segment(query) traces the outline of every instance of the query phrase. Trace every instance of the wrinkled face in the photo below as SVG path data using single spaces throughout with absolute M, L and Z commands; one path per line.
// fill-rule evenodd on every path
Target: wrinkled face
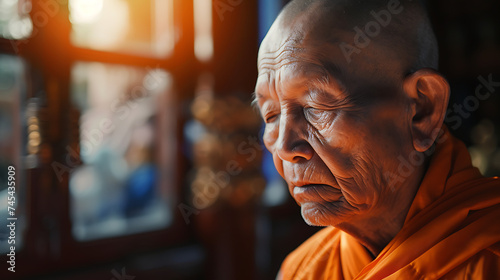
M 301 208 L 303 218 L 309 225 L 336 225 L 356 219 L 368 218 L 393 211 L 398 198 L 398 181 L 393 178 L 398 174 L 399 156 L 405 157 L 412 150 L 410 126 L 407 114 L 408 107 L 400 94 L 402 81 L 391 79 L 381 79 L 362 69 L 373 68 L 373 60 L 365 59 L 366 66 L 358 60 L 348 64 L 337 45 L 324 43 L 295 32 L 290 32 L 275 24 L 263 43 L 259 55 L 259 74 L 256 86 L 257 102 L 266 125 L 263 139 L 266 146 L 272 154 L 276 168 L 287 183 L 291 194 Z

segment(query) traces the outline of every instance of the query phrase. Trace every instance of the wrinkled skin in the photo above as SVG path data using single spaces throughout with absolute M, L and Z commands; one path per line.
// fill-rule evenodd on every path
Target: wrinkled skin
M 415 150 L 413 124 L 419 105 L 410 94 L 405 92 L 405 73 L 408 62 L 404 58 L 390 61 L 387 57 L 387 50 L 383 44 L 374 43 L 360 54 L 349 64 L 335 42 L 352 40 L 353 34 L 342 19 L 334 19 L 335 9 L 329 11 L 320 5 L 314 5 L 306 11 L 292 16 L 282 13 L 272 27 L 261 46 L 258 63 L 259 74 L 256 86 L 256 101 L 266 125 L 263 140 L 268 150 L 272 153 L 275 166 L 288 185 L 290 193 L 300 206 L 303 218 L 310 225 L 326 226 L 332 225 L 354 235 L 375 257 L 400 229 L 425 171 L 425 164 L 419 167 L 402 182 L 392 182 L 387 174 L 398 174 L 398 156 L 406 157 Z M 328 25 L 321 19 L 329 12 Z M 333 26 L 340 27 L 331 31 Z

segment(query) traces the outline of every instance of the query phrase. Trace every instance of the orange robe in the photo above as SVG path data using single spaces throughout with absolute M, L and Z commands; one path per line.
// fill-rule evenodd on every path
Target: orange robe
M 310 238 L 289 255 L 283 263 L 280 272 L 282 279 L 344 279 L 348 280 L 385 279 L 500 279 L 500 178 L 484 178 L 477 169 L 472 166 L 470 157 L 464 144 L 455 138 L 446 130 L 444 136 L 446 140 L 437 146 L 421 185 L 414 199 L 402 229 L 374 260 L 356 239 L 334 227 L 327 227 Z

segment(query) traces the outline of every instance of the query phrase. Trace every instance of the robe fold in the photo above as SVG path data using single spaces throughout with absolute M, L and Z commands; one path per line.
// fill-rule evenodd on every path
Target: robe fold
M 281 279 L 335 279 L 356 280 L 379 279 L 500 279 L 500 178 L 484 178 L 477 169 L 472 166 L 469 154 L 464 144 L 455 138 L 445 129 L 430 161 L 429 166 L 410 208 L 402 229 L 374 260 L 368 252 L 356 239 L 334 227 L 328 227 L 320 231 L 307 240 L 286 258 L 281 267 Z

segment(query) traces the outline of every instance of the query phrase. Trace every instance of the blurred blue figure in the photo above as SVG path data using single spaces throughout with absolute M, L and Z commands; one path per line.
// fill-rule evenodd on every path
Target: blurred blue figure
M 155 188 L 157 181 L 157 171 L 155 166 L 150 163 L 144 163 L 136 168 L 130 175 L 125 184 L 125 207 L 124 212 L 127 217 L 133 216 L 141 213 L 143 209 L 152 204 L 154 198 Z

